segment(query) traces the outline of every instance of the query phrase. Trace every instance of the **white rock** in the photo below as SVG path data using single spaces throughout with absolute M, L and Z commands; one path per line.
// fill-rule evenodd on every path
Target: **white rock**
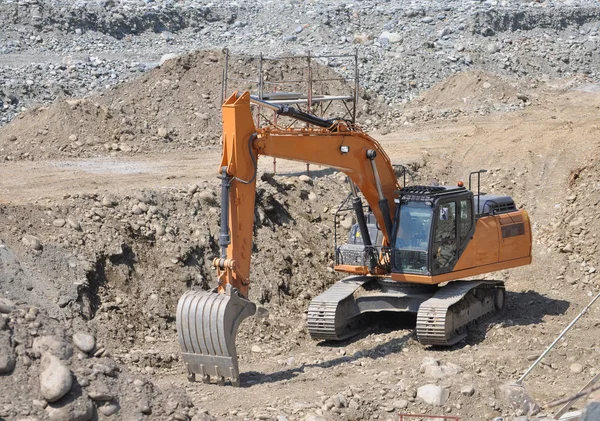
M 84 332 L 76 332 L 72 338 L 74 343 L 77 348 L 86 353 L 90 352 L 94 349 L 95 345 L 95 340 L 94 336 Z
M 449 396 L 449 391 L 437 385 L 430 384 L 419 387 L 417 391 L 417 397 L 421 399 L 428 404 L 438 406 L 443 406 L 447 400 Z
M 178 57 L 178 55 L 173 53 L 167 53 L 169 54 L 165 54 L 160 58 L 159 65 L 162 66 L 166 61 L 174 59 Z
M 583 372 L 583 367 L 581 364 L 577 363 L 574 363 L 570 365 L 570 371 L 576 374 L 579 374 Z
M 379 39 L 387 39 L 390 44 L 393 44 L 401 42 L 403 38 L 402 37 L 399 33 L 392 32 L 384 32 L 380 35 Z
M 261 353 L 262 351 L 262 349 L 257 345 L 253 345 L 251 349 L 252 352 L 257 353 Z
M 461 386 L 460 392 L 462 395 L 467 396 L 471 396 L 473 395 L 475 390 L 473 386 L 471 385 L 466 385 L 462 387 Z
M 403 399 L 399 399 L 392 402 L 392 406 L 396 409 L 404 409 L 408 407 L 408 401 Z
M 34 250 L 40 250 L 42 249 L 42 245 L 40 239 L 32 235 L 24 235 L 22 239 L 23 244 L 24 244 L 28 247 Z
M 51 402 L 57 401 L 68 393 L 72 386 L 73 382 L 73 378 L 70 369 L 57 357 L 49 353 L 45 353 L 42 358 L 42 364 L 45 368 L 40 375 L 40 392 L 46 401 Z
M 104 415 L 106 416 L 110 416 L 116 413 L 119 409 L 119 407 L 117 403 L 113 401 L 109 401 L 102 404 L 98 405 L 98 411 Z
M 108 387 L 105 383 L 100 380 L 94 380 L 87 389 L 90 398 L 95 401 L 109 401 L 114 399 L 114 395 L 110 391 Z
M 510 407 L 515 411 L 519 411 L 523 414 L 530 415 L 539 412 L 539 407 L 525 387 L 511 383 L 508 383 L 501 386 L 500 389 Z

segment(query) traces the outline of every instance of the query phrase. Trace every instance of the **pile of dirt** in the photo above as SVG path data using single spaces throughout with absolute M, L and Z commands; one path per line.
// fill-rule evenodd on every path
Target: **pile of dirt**
M 215 181 L 168 191 L 141 190 L 125 195 L 74 194 L 59 200 L 46 200 L 36 206 L 1 205 L 0 214 L 2 224 L 13 228 L 4 234 L 0 243 L 0 273 L 3 295 L 11 305 L 4 318 L 7 334 L 0 346 L 2 353 L 15 356 L 0 382 L 7 391 L 14 383 L 24 382 L 30 388 L 21 394 L 19 402 L 0 399 L 1 416 L 8 417 L 45 414 L 52 417 L 53 403 L 47 406 L 35 403 L 39 395 L 38 376 L 45 368 L 35 344 L 40 338 L 58 344 L 47 352 L 72 347 L 70 338 L 78 329 L 93 333 L 99 342 L 90 353 L 55 355 L 69 367 L 76 379 L 71 394 L 57 401 L 60 407 L 91 406 L 92 389 L 100 381 L 112 391 L 110 397 L 92 400 L 101 415 L 106 401 L 123 409 L 120 416 L 130 419 L 148 414 L 158 417 L 172 415 L 177 407 L 188 417 L 187 403 L 169 403 L 166 414 L 162 399 L 171 399 L 170 394 L 155 390 L 150 379 L 156 370 L 179 370 L 181 363 L 176 351 L 175 316 L 177 300 L 189 288 L 215 288 L 216 282 L 211 262 L 218 254 L 219 199 Z M 258 183 L 254 258 L 251 277 L 254 281 L 250 296 L 253 301 L 269 307 L 275 318 L 251 320 L 238 338 L 241 350 L 249 350 L 258 338 L 267 342 L 275 338 L 279 339 L 275 353 L 286 352 L 308 335 L 301 316 L 309 301 L 339 277 L 333 272 L 333 252 L 330 242 L 334 210 L 344 194 L 345 176 L 328 175 L 321 178 L 292 177 L 266 177 Z M 114 367 L 106 379 L 98 374 L 94 366 L 111 363 Z M 18 225 L 14 215 L 25 215 L 30 224 Z M 130 371 L 141 379 L 132 392 L 128 390 L 134 380 Z M 147 392 L 142 399 L 137 389 Z M 37 276 L 36 268 L 45 268 Z
M 183 150 L 197 151 L 203 148 L 218 147 L 221 137 L 222 70 L 226 59 L 223 52 L 201 51 L 173 59 L 133 80 L 114 87 L 102 94 L 80 99 L 59 99 L 52 105 L 31 109 L 0 130 L 0 161 L 102 156 L 107 154 L 132 155 L 143 153 Z M 266 91 L 307 92 L 306 83 L 285 84 L 277 82 L 284 80 L 307 80 L 306 63 L 294 58 L 280 61 L 266 61 L 263 67 Z M 257 90 L 258 68 L 258 59 L 230 56 L 228 94 L 238 90 Z M 352 93 L 353 87 L 331 68 L 315 63 L 313 67 L 313 79 L 322 81 L 314 83 L 313 92 L 324 95 Z M 362 91 L 364 125 L 371 127 L 385 126 L 387 107 Z M 345 116 L 348 110 L 339 101 L 326 109 L 327 117 Z M 319 115 L 323 110 L 315 104 L 313 112 Z
M 462 115 L 470 115 L 475 114 L 484 115 L 496 112 L 503 112 L 519 110 L 527 106 L 537 103 L 538 93 L 540 82 L 530 83 L 523 79 L 512 79 L 502 76 L 477 70 L 458 72 L 438 83 L 418 96 L 404 107 L 406 121 L 424 121 L 443 118 L 455 118 Z

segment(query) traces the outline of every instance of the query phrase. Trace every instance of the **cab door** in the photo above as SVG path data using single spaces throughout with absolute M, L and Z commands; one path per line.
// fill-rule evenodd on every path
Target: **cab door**
M 431 267 L 433 275 L 445 273 L 452 271 L 458 259 L 458 226 L 457 201 L 445 201 L 437 204 L 435 211 L 431 258 Z

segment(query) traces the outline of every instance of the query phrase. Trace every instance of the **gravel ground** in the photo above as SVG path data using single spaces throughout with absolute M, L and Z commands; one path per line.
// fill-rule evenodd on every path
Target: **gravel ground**
M 126 80 L 156 66 L 164 54 L 179 54 L 198 49 L 220 49 L 226 47 L 239 54 L 278 56 L 284 54 L 334 54 L 358 52 L 362 86 L 391 105 L 398 106 L 456 72 L 471 69 L 489 71 L 507 76 L 527 77 L 537 81 L 576 76 L 597 80 L 600 6 L 594 1 L 562 2 L 487 1 L 393 2 L 358 1 L 353 3 L 333 1 L 265 1 L 222 4 L 197 1 L 92 1 L 88 2 L 26 1 L 4 1 L 0 5 L 0 123 L 7 123 L 21 110 L 33 104 L 50 102 L 60 96 L 85 96 Z M 341 60 L 330 60 L 323 63 L 344 72 Z

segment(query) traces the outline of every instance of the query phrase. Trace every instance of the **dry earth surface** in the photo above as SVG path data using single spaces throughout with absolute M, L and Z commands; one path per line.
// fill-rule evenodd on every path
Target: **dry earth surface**
M 517 82 L 482 72 L 460 73 L 424 92 L 396 115 L 365 96 L 363 112 L 391 122 L 373 133 L 394 161 L 410 168 L 409 182 L 454 184 L 474 169 L 488 168 L 482 187 L 485 192 L 510 194 L 532 216 L 534 264 L 487 277 L 507 281 L 508 300 L 504 311 L 472 327 L 467 341 L 449 349 L 426 348 L 417 343 L 410 320 L 383 317 L 362 335 L 341 343 L 311 341 L 304 323 L 308 301 L 341 277 L 333 272 L 333 213 L 348 191 L 344 175 L 314 166 L 307 178 L 304 164 L 278 161 L 274 177 L 270 157 L 260 160 L 251 297 L 261 305 L 260 313 L 242 324 L 238 338 L 242 388 L 188 383 L 179 354 L 174 318 L 177 300 L 185 290 L 216 285 L 210 262 L 217 252 L 219 191 L 216 173 L 219 163 L 218 84 L 202 75 L 210 65 L 221 70 L 217 53 L 207 52 L 175 60 L 99 96 L 82 99 L 59 99 L 49 107 L 29 109 L 0 131 L 0 337 L 0 417 L 9 420 L 167 419 L 396 420 L 399 413 L 450 414 L 463 420 L 540 419 L 553 410 L 532 411 L 509 404 L 499 386 L 515 380 L 600 289 L 598 234 L 600 226 L 600 154 L 600 87 L 563 80 L 540 83 Z M 526 388 L 540 405 L 575 392 L 600 370 L 600 310 L 595 306 L 526 380 Z M 424 385 L 440 386 L 448 397 L 439 406 L 426 403 L 417 392 Z

